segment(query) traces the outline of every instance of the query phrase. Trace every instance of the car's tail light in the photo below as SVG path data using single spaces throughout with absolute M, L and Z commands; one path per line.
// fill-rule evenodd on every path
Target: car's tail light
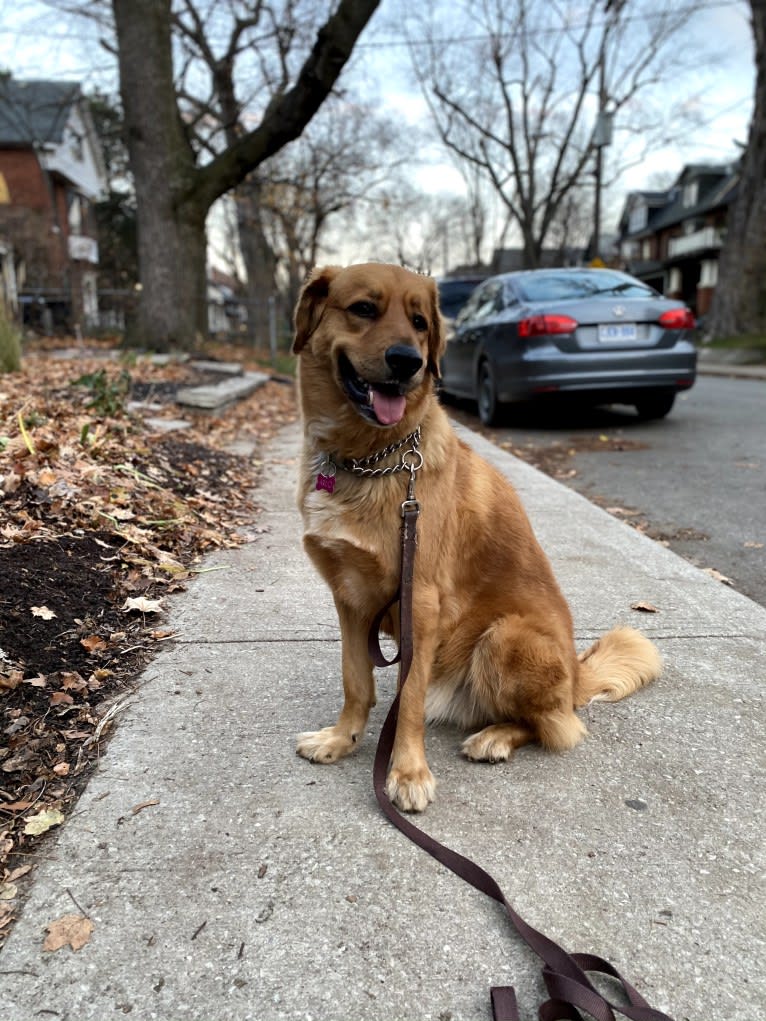
M 531 316 L 520 320 L 517 326 L 518 337 L 530 337 L 555 334 L 568 334 L 574 332 L 578 325 L 577 321 L 567 315 L 549 314 Z
M 693 329 L 696 327 L 696 321 L 694 316 L 690 309 L 686 308 L 677 308 L 666 311 L 660 316 L 658 322 L 663 327 L 670 330 Z

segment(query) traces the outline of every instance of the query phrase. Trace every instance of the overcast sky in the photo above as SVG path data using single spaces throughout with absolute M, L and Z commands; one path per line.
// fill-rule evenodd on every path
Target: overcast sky
M 707 55 L 684 85 L 696 97 L 694 102 L 701 125 L 693 130 L 680 129 L 672 145 L 625 172 L 612 196 L 612 216 L 628 190 L 652 186 L 656 174 L 676 176 L 687 162 L 725 162 L 737 156 L 735 141 L 746 141 L 755 75 L 752 34 L 749 23 L 749 4 L 744 0 L 699 0 L 697 13 L 691 17 L 683 44 L 689 53 L 703 52 Z M 0 66 L 20 78 L 38 77 L 80 80 L 86 92 L 96 87 L 116 90 L 115 59 L 100 45 L 97 28 L 86 21 L 58 14 L 37 0 L 0 0 Z M 378 93 L 382 106 L 394 113 L 415 134 L 429 118 L 424 100 L 412 82 L 407 47 L 402 42 L 400 27 L 394 19 L 402 5 L 384 0 L 359 43 L 354 61 L 361 86 L 368 95 Z M 439 173 L 423 168 L 415 172 L 421 187 L 459 190 L 460 176 L 442 161 L 441 153 L 431 148 L 432 159 L 439 162 Z M 687 0 L 666 0 L 674 4 Z

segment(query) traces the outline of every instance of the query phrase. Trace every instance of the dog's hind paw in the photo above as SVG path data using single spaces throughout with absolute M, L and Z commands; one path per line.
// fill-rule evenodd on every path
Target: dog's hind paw
M 408 812 L 420 812 L 425 810 L 434 799 L 435 795 L 436 782 L 429 768 L 425 767 L 411 773 L 393 767 L 389 773 L 386 785 L 386 791 L 391 802 L 403 811 Z
M 516 746 L 514 740 L 515 728 L 499 726 L 490 726 L 466 739 L 462 745 L 462 751 L 465 756 L 472 761 L 493 763 L 508 760 L 512 756 Z
M 296 748 L 297 754 L 313 762 L 328 764 L 334 762 L 350 753 L 357 745 L 353 738 L 334 725 L 315 732 L 306 732 L 298 735 Z

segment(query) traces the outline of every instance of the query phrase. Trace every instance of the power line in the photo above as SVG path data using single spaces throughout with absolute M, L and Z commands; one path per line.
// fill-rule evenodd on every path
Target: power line
M 513 32 L 503 32 L 493 33 L 487 32 L 474 35 L 445 36 L 421 40 L 406 38 L 396 38 L 385 40 L 367 41 L 363 39 L 355 43 L 355 49 L 391 49 L 405 47 L 420 48 L 426 46 L 484 42 L 490 39 L 507 39 L 515 37 Z M 674 8 L 673 15 L 691 15 L 706 11 L 731 8 L 745 9 L 743 0 L 700 0 L 702 1 Z M 561 35 L 573 31 L 606 27 L 608 20 L 576 23 L 563 27 L 535 28 L 536 35 Z M 666 16 L 666 11 L 646 12 L 623 16 L 621 23 L 656 21 Z

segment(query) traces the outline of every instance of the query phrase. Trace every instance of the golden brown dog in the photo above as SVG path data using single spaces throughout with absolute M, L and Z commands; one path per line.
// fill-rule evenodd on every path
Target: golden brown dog
M 300 398 L 305 435 L 299 493 L 307 552 L 333 592 L 341 629 L 344 703 L 336 724 L 298 737 L 297 752 L 312 761 L 330 763 L 352 752 L 361 738 L 376 694 L 366 638 L 373 618 L 398 589 L 400 569 L 401 505 L 407 494 L 408 470 L 372 475 L 349 471 L 353 459 L 371 470 L 396 467 L 413 440 L 397 445 L 420 427 L 419 451 L 424 462 L 416 477 L 420 515 L 413 590 L 413 662 L 402 698 L 387 787 L 391 799 L 403 810 L 423 810 L 434 797 L 435 782 L 424 754 L 425 719 L 450 720 L 477 731 L 462 744 L 468 759 L 493 762 L 510 758 L 515 749 L 534 740 L 555 751 L 574 747 L 587 732 L 574 710 L 594 699 L 619 700 L 656 678 L 660 669 L 660 655 L 646 638 L 631 628 L 614 629 L 577 658 L 570 612 L 517 496 L 509 482 L 458 439 L 435 395 L 434 382 L 444 341 L 434 280 L 391 265 L 369 264 L 315 270 L 302 291 L 296 310 L 294 351 L 299 354 Z M 368 459 L 389 447 L 395 448 L 372 464 Z M 383 625 L 398 638 L 392 616 Z

